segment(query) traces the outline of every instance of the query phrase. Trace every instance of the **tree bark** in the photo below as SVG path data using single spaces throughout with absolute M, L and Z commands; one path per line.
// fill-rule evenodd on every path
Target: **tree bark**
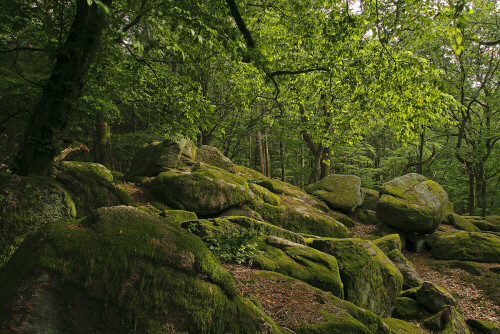
M 76 13 L 66 41 L 56 57 L 56 62 L 47 83 L 43 87 L 41 97 L 28 122 L 24 138 L 16 158 L 16 173 L 23 175 L 35 174 L 42 175 L 51 174 L 55 155 L 57 154 L 57 140 L 64 129 L 71 114 L 71 106 L 80 96 L 83 85 L 83 80 L 89 69 L 92 59 L 95 54 L 105 21 L 105 12 L 94 3 L 89 7 L 87 0 L 76 0 Z M 103 0 L 104 5 L 109 5 L 112 0 Z
M 262 139 L 261 131 L 259 129 L 257 132 L 257 141 L 258 153 L 260 165 L 260 172 L 265 175 L 266 174 L 264 158 L 264 153 Z
M 95 145 L 94 152 L 94 161 L 103 165 L 108 168 L 112 168 L 111 157 L 111 133 L 109 125 L 105 122 L 101 122 L 96 129 Z

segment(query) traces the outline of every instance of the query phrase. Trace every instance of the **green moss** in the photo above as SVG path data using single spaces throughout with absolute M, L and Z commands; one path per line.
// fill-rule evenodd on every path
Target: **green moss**
M 416 292 L 416 300 L 423 306 L 433 313 L 438 312 L 442 310 L 448 305 L 456 305 L 457 303 L 455 299 L 443 288 L 433 283 L 425 281 L 422 285 Z
M 459 230 L 462 230 L 470 232 L 480 232 L 481 230 L 468 220 L 459 215 L 455 214 L 456 213 L 450 213 L 447 218 L 449 223 Z
M 381 223 L 381 221 L 377 218 L 376 213 L 375 211 L 371 210 L 364 209 L 358 208 L 354 213 L 357 217 L 360 222 L 366 225 L 376 225 Z
M 464 322 L 461 314 L 454 306 L 449 306 L 427 319 L 423 322 L 424 326 L 429 329 L 434 331 L 438 331 L 443 334 L 469 334 L 470 332 Z
M 0 303 L 4 304 L 11 299 L 17 284 L 35 269 L 48 269 L 62 276 L 63 280 L 74 284 L 105 304 L 117 305 L 121 309 L 124 326 L 140 333 L 159 333 L 164 331 L 165 325 L 170 324 L 176 332 L 205 333 L 259 333 L 264 322 L 262 313 L 258 311 L 252 303 L 237 296 L 232 277 L 221 268 L 217 261 L 199 238 L 184 231 L 177 225 L 130 207 L 112 207 L 99 209 L 93 218 L 71 224 L 61 223 L 52 223 L 23 246 L 0 274 L 0 285 L 9 287 L 0 291 Z
M 335 211 L 331 211 L 327 213 L 330 216 L 341 223 L 345 226 L 350 228 L 355 226 L 356 225 L 355 221 L 348 216 L 342 213 Z
M 380 187 L 380 194 L 389 194 L 396 197 L 402 198 L 406 191 L 419 183 L 426 181 L 428 179 L 424 176 L 419 174 L 414 173 L 410 173 L 403 176 L 394 179 L 386 183 Z
M 267 189 L 257 184 L 253 183 L 249 183 L 250 189 L 258 196 L 256 197 L 262 200 L 262 201 L 271 205 L 278 206 L 280 205 L 280 198 L 276 195 Z
M 361 191 L 365 193 L 364 199 L 362 205 L 361 203 L 360 209 L 367 210 L 375 210 L 379 197 L 379 193 L 378 191 L 366 188 L 361 188 Z
M 412 263 L 406 259 L 406 257 L 398 249 L 394 249 L 387 254 L 388 258 L 391 260 L 401 273 L 403 277 L 403 288 L 407 288 L 416 287 L 420 286 L 423 282 Z
M 353 213 L 356 208 L 362 204 L 364 197 L 364 192 L 361 192 L 361 181 L 359 177 L 352 175 L 344 175 L 332 174 L 306 187 L 307 192 L 316 196 L 326 203 L 330 208 L 347 213 Z
M 467 322 L 468 325 L 482 332 L 483 333 L 492 333 L 490 334 L 496 333 L 500 333 L 500 326 L 490 321 L 478 319 L 468 319 Z
M 390 234 L 380 238 L 371 241 L 378 247 L 386 254 L 395 249 L 401 251 L 401 242 L 400 238 L 398 234 Z
M 341 317 L 333 315 L 323 310 L 322 314 L 325 321 L 320 324 L 314 325 L 302 325 L 294 326 L 293 329 L 295 333 L 304 334 L 337 334 L 353 333 L 368 334 L 373 333 L 361 323 L 355 319 L 350 316 L 345 316 Z
M 382 320 L 390 327 L 391 333 L 400 334 L 423 334 L 428 333 L 416 325 L 402 320 L 391 318 L 386 318 Z
M 366 240 L 356 239 L 336 239 L 324 238 L 312 240 L 311 246 L 319 250 L 332 255 L 339 261 L 340 272 L 342 280 L 344 284 L 344 293 L 345 299 L 350 301 L 360 307 L 366 308 L 380 315 L 390 315 L 396 299 L 400 294 L 403 283 L 403 278 L 400 272 L 381 250 L 370 242 Z
M 20 177 L 16 175 L 12 175 L 11 177 L 5 178 L 0 189 L 0 268 L 6 263 L 14 251 L 23 241 L 27 235 L 34 232 L 49 222 L 57 220 L 69 220 L 75 216 L 75 205 L 71 197 L 65 189 L 55 180 L 49 177 Z
M 399 319 L 406 320 L 417 319 L 421 317 L 424 312 L 426 311 L 418 302 L 411 298 L 405 297 L 397 297 L 395 307 L 393 313 L 393 317 Z
M 193 212 L 181 210 L 164 210 L 161 214 L 166 220 L 173 223 L 180 224 L 186 222 L 198 220 L 198 219 L 195 213 Z
M 112 172 L 102 165 L 98 163 L 89 162 L 69 161 L 63 161 L 58 164 L 59 169 L 64 171 L 71 170 L 76 170 L 88 172 L 98 175 L 103 178 L 110 182 L 114 181 L 113 180 L 113 176 Z
M 415 300 L 416 300 L 416 292 L 418 291 L 419 287 L 416 287 L 412 288 L 402 291 L 400 295 L 402 297 L 406 297 L 411 298 Z
M 151 181 L 151 192 L 172 208 L 177 209 L 191 211 L 201 216 L 207 216 L 217 214 L 230 207 L 249 202 L 254 199 L 254 195 L 250 190 L 247 183 L 244 179 L 219 168 L 206 165 L 202 165 L 191 173 L 169 172 L 163 172 Z
M 340 278 L 338 265 L 335 258 L 311 248 L 298 246 L 292 247 L 284 247 L 284 249 L 278 249 L 267 244 L 261 239 L 255 238 L 250 242 L 256 242 L 258 245 L 258 249 L 261 253 L 256 256 L 254 260 L 254 264 L 265 270 L 277 272 L 300 280 L 323 290 L 332 292 L 336 296 L 343 297 L 343 285 Z
M 298 199 L 287 196 L 281 196 L 282 206 L 275 206 L 265 203 L 261 203 L 253 202 L 251 205 L 254 210 L 261 214 L 262 218 L 269 223 L 280 226 L 293 232 L 311 234 L 321 236 L 346 237 L 350 235 L 349 230 L 344 225 L 317 209 L 309 205 Z
M 81 169 L 69 169 L 63 172 L 57 174 L 57 180 L 67 189 L 75 203 L 76 211 L 79 218 L 90 214 L 96 209 L 102 207 L 120 205 L 128 205 L 132 204 L 132 200 L 129 194 L 98 174 L 91 171 L 80 170 Z
M 500 258 L 500 237 L 486 233 L 459 231 L 450 231 L 446 232 L 437 232 L 430 236 L 427 240 L 431 247 L 431 252 L 434 257 L 441 260 L 459 260 L 498 263 Z

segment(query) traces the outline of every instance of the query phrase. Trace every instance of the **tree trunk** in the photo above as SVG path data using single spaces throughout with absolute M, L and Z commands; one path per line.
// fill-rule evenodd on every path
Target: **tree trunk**
M 269 148 L 268 139 L 268 135 L 267 130 L 265 136 L 264 140 L 264 144 L 265 160 L 265 169 L 266 173 L 264 174 L 268 177 L 271 177 L 271 162 Z
M 109 125 L 105 122 L 101 122 L 96 129 L 95 143 L 94 154 L 94 161 L 103 165 L 107 167 L 107 168 L 111 168 L 111 134 Z
M 420 135 L 420 141 L 418 149 L 418 154 L 417 161 L 422 161 L 424 160 L 423 155 L 424 155 L 425 137 L 425 128 L 424 126 L 422 132 Z M 423 164 L 418 164 L 417 167 L 417 173 L 419 174 L 423 174 Z
M 263 147 L 261 131 L 259 129 L 257 132 L 257 143 L 259 156 L 260 168 L 260 172 L 265 175 L 266 174 L 264 158 L 264 151 Z
M 284 182 L 285 180 L 285 161 L 284 146 L 283 141 L 280 140 L 279 144 L 280 152 L 281 173 L 281 181 Z
M 87 73 L 98 44 L 105 22 L 105 14 L 103 10 L 98 8 L 97 4 L 88 5 L 87 0 L 76 0 L 76 13 L 66 41 L 56 57 L 56 61 L 52 73 L 44 87 L 39 101 L 28 122 L 22 145 L 16 159 L 17 173 L 23 175 L 34 174 L 47 175 L 52 172 L 54 158 L 58 152 L 56 144 L 70 117 L 72 103 L 76 101 L 80 95 L 83 85 L 83 79 Z M 103 0 L 104 5 L 109 5 L 112 0 Z
M 321 156 L 320 170 L 321 168 L 320 179 L 321 179 L 329 175 L 330 170 L 330 166 L 328 162 L 327 164 L 325 161 L 329 161 L 331 152 L 330 149 L 331 148 L 323 148 Z
M 475 188 L 475 179 L 474 175 L 471 171 L 469 174 L 469 196 L 468 207 L 468 211 L 471 216 L 475 215 L 475 201 L 476 197 Z

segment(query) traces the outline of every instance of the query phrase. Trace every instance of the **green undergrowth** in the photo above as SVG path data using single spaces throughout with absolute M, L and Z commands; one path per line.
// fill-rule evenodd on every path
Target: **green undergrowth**
M 237 296 L 233 280 L 229 274 L 222 269 L 216 259 L 199 238 L 183 230 L 177 225 L 130 207 L 113 207 L 99 209 L 93 217 L 70 223 L 57 222 L 49 224 L 23 245 L 0 274 L 0 305 L 8 304 L 17 285 L 36 269 L 47 269 L 61 275 L 62 279 L 74 284 L 105 304 L 117 305 L 122 310 L 122 322 L 131 330 L 143 333 L 161 333 L 163 324 L 170 322 L 177 331 L 195 333 L 252 333 L 259 332 L 263 315 L 249 302 Z

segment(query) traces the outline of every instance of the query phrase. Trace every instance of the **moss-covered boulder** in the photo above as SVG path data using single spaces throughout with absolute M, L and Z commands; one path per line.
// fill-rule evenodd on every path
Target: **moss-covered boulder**
M 90 214 L 96 209 L 101 207 L 123 205 L 131 205 L 132 201 L 128 193 L 116 186 L 111 182 L 104 171 L 105 167 L 98 164 L 81 165 L 79 163 L 64 165 L 63 171 L 56 173 L 56 178 L 67 190 L 70 194 L 75 204 L 77 217 L 82 217 Z M 103 168 L 96 168 L 100 166 Z
M 332 256 L 306 246 L 298 244 L 290 244 L 290 242 L 283 242 L 277 243 L 275 238 L 267 238 L 265 242 L 261 239 L 254 239 L 258 246 L 259 253 L 254 259 L 253 263 L 259 268 L 269 271 L 277 272 L 305 282 L 313 286 L 323 290 L 332 292 L 334 296 L 343 297 L 343 285 L 340 277 L 338 264 L 336 259 Z
M 23 244 L 0 272 L 0 323 L 4 326 L 0 330 L 12 333 L 36 332 L 35 328 L 42 328 L 45 333 L 120 332 L 159 333 L 163 332 L 216 333 L 277 333 L 278 329 L 254 304 L 244 299 L 237 294 L 232 278 L 221 266 L 199 238 L 183 230 L 177 225 L 138 209 L 123 206 L 98 209 L 93 217 L 76 222 L 65 223 L 61 222 L 51 223 Z
M 464 322 L 462 316 L 458 310 L 453 306 L 447 306 L 446 308 L 429 318 L 424 321 L 424 326 L 429 329 L 433 331 L 438 331 L 442 334 L 469 334 L 470 332 L 468 328 Z
M 326 203 L 327 203 L 330 208 L 347 213 L 353 213 L 356 208 L 360 206 L 363 202 L 365 194 L 361 190 L 361 181 L 359 177 L 352 175 L 330 175 L 306 187 L 307 192 L 316 196 Z
M 135 153 L 129 169 L 126 174 L 126 179 L 134 179 L 140 177 L 150 177 L 155 176 L 163 172 L 175 169 L 182 169 L 191 166 L 195 163 L 196 153 L 196 146 L 191 140 L 183 138 L 179 140 L 174 140 L 154 141 L 143 146 Z
M 454 297 L 449 294 L 444 288 L 440 287 L 435 284 L 426 281 L 422 285 L 416 292 L 416 300 L 423 306 L 433 313 L 439 312 L 444 309 L 448 305 L 455 306 L 457 303 Z
M 112 182 L 114 178 L 112 172 L 103 165 L 98 163 L 89 162 L 71 161 L 63 161 L 58 164 L 58 169 L 63 170 L 78 170 L 82 171 L 91 172 L 105 179 L 110 182 Z
M 396 299 L 400 294 L 403 284 L 403 278 L 400 272 L 381 250 L 369 241 L 355 238 L 343 239 L 321 238 L 323 239 L 313 239 L 310 244 L 314 248 L 326 253 L 333 255 L 339 263 L 341 276 L 344 287 L 344 298 L 349 301 L 360 307 L 368 309 L 382 316 L 390 316 Z
M 397 297 L 394 309 L 392 316 L 395 318 L 405 320 L 410 320 L 419 319 L 422 315 L 426 313 L 426 309 L 416 301 L 414 299 L 406 297 Z
M 233 172 L 235 165 L 230 159 L 225 156 L 216 148 L 212 146 L 207 145 L 203 145 L 196 150 L 196 161 L 202 162 L 209 165 L 213 166 Z
M 487 216 L 483 218 L 482 217 L 472 216 L 465 216 L 464 218 L 466 219 L 478 228 L 483 231 L 500 232 L 500 215 L 495 215 L 497 216 Z
M 479 319 L 467 319 L 466 323 L 468 325 L 481 333 L 496 334 L 500 334 L 500 326 L 490 321 Z
M 250 189 L 246 180 L 225 170 L 212 166 L 201 164 L 191 171 L 186 173 L 175 171 L 163 172 L 153 179 L 150 184 L 151 192 L 172 208 L 177 209 L 192 211 L 201 216 L 215 215 L 233 206 L 244 204 L 253 200 L 255 196 Z
M 351 218 L 347 215 L 337 211 L 329 211 L 327 214 L 331 217 L 343 224 L 345 226 L 349 228 L 354 227 L 356 224 L 356 222 Z
M 448 195 L 439 184 L 427 179 L 423 176 L 415 173 L 410 173 L 390 181 L 382 186 L 380 192 L 381 196 L 378 202 L 376 212 L 379 219 L 383 222 L 402 230 L 420 233 L 429 233 L 435 230 L 443 220 L 448 203 Z
M 426 334 L 427 332 L 418 326 L 412 323 L 403 320 L 392 318 L 386 318 L 382 320 L 385 322 L 383 323 L 387 324 L 390 330 L 390 333 L 419 334 Z
M 430 246 L 432 254 L 435 258 L 443 260 L 455 260 L 472 261 L 496 263 L 500 263 L 500 237 L 489 233 L 458 231 L 449 231 L 445 232 L 435 232 L 426 239 Z
M 55 179 L 48 177 L 22 177 L 15 175 L 5 175 L 0 180 L 0 268 L 5 264 L 15 250 L 23 241 L 27 236 L 46 224 L 53 221 L 62 220 L 68 220 L 76 216 L 75 205 L 70 195 Z
M 447 218 L 449 224 L 460 230 L 466 231 L 469 232 L 481 232 L 481 230 L 468 220 L 463 217 L 459 215 L 454 213 L 450 213 Z
M 387 255 L 390 252 L 395 249 L 401 251 L 401 242 L 400 238 L 398 234 L 389 234 L 387 235 L 382 237 L 371 241 Z
M 166 220 L 172 223 L 175 223 L 180 224 L 185 222 L 194 221 L 198 219 L 195 213 L 193 212 L 181 210 L 164 210 L 159 214 Z
M 334 237 L 346 237 L 350 235 L 348 228 L 344 225 L 324 212 L 308 204 L 301 199 L 281 194 L 280 199 L 281 205 L 276 206 L 265 203 L 256 202 L 252 203 L 252 208 L 259 213 L 265 221 L 284 228 L 294 232 L 303 233 L 321 236 Z
M 407 289 L 420 286 L 423 282 L 412 263 L 406 259 L 406 257 L 402 254 L 400 250 L 394 249 L 387 254 L 388 258 L 393 262 L 396 267 L 401 273 L 403 277 L 403 288 Z

